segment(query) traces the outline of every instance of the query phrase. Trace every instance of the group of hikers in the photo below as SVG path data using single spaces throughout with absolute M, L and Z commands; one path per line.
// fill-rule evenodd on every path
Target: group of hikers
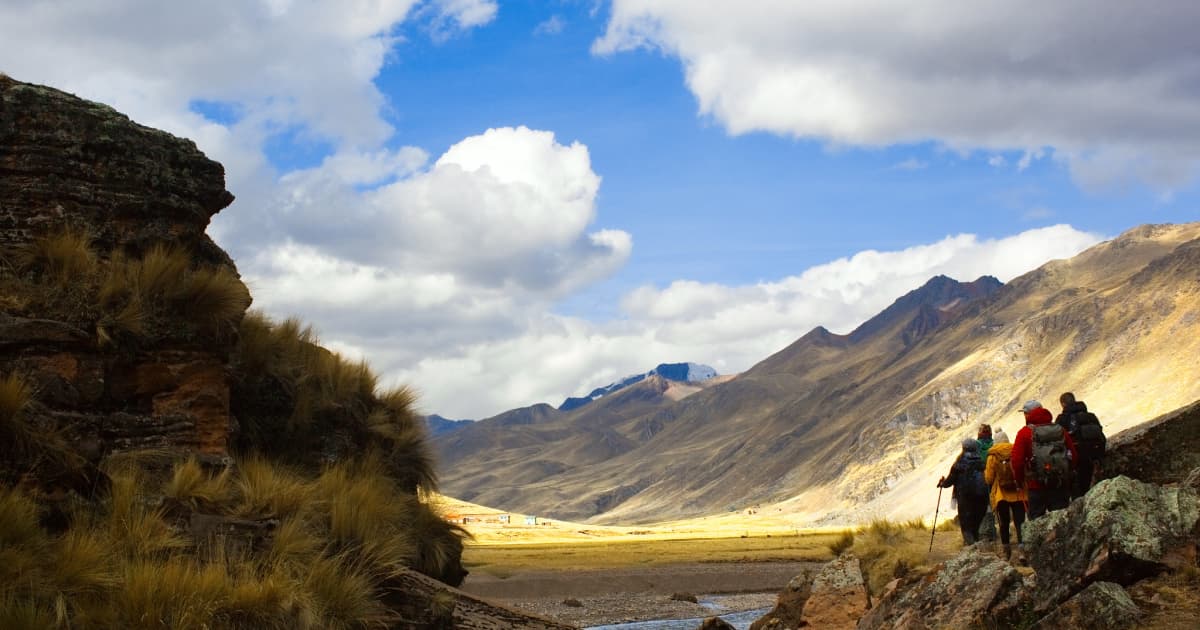
M 1012 552 L 1009 524 L 1014 524 L 1019 549 L 1023 548 L 1021 528 L 1026 519 L 1033 520 L 1051 510 L 1064 509 L 1073 499 L 1085 495 L 1099 475 L 1107 441 L 1098 418 L 1069 392 L 1060 395 L 1061 412 L 1056 418 L 1036 400 L 1027 401 L 1020 410 L 1024 415 L 1025 423 L 1012 443 L 1002 429 L 993 434 L 989 424 L 980 425 L 977 438 L 963 440 L 961 454 L 953 464 L 949 473 L 938 481 L 938 488 L 953 487 L 964 544 L 974 544 L 982 538 L 995 540 L 991 516 L 997 521 L 1004 559 L 1011 560 Z

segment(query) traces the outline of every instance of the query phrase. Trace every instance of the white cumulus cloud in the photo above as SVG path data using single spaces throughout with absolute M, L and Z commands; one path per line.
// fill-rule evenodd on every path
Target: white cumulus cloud
M 641 47 L 657 48 L 680 59 L 703 114 L 714 117 L 734 135 L 758 130 L 838 144 L 873 146 L 937 141 L 954 150 L 1025 151 L 1028 158 L 1048 147 L 1069 167 L 1077 182 L 1089 189 L 1138 181 L 1162 189 L 1178 188 L 1194 180 L 1200 170 L 1200 48 L 1200 4 L 1186 0 L 1098 5 L 1086 0 L 1051 2 L 996 0 L 966 3 L 944 0 L 915 3 L 874 0 L 862 2 L 751 0 L 729 3 L 682 0 L 613 0 L 607 31 L 592 46 L 597 53 L 609 54 Z
M 576 395 L 663 362 L 690 361 L 706 362 L 725 374 L 745 370 L 819 325 L 845 334 L 899 297 L 940 273 L 966 282 L 988 274 L 1005 281 L 1040 266 L 1052 257 L 1069 257 L 1098 242 L 1102 237 L 1061 224 L 996 239 L 983 239 L 971 234 L 952 235 L 937 242 L 894 251 L 868 250 L 807 269 L 800 274 L 752 284 L 736 286 L 681 280 L 664 287 L 645 286 L 630 292 L 622 301 L 625 318 L 601 324 L 543 313 L 531 315 L 514 334 L 464 344 L 455 351 L 431 355 L 409 364 L 392 355 L 382 359 L 398 377 L 421 386 L 430 410 L 449 416 L 478 418 L 539 401 L 557 404 L 568 395 Z

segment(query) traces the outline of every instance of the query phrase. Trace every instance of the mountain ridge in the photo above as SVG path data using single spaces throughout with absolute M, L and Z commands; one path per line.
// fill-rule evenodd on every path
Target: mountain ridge
M 492 501 L 487 504 L 597 522 L 641 522 L 702 515 L 733 505 L 772 503 L 816 521 L 859 510 L 900 515 L 921 513 L 918 500 L 972 423 L 989 422 L 1016 430 L 1013 409 L 1027 398 L 1055 399 L 1060 391 L 1077 390 L 1115 431 L 1200 396 L 1195 367 L 1185 358 L 1200 347 L 1195 338 L 1200 321 L 1194 263 L 1200 249 L 1200 223 L 1174 226 L 1140 226 L 1068 260 L 1056 260 L 1000 286 L 994 278 L 964 283 L 933 278 L 914 293 L 907 294 L 849 335 L 837 335 L 819 327 L 736 377 L 654 410 L 654 431 L 632 449 L 603 461 L 579 465 L 564 460 L 562 471 L 505 493 L 512 505 Z M 480 476 L 446 475 L 448 493 L 465 490 L 487 495 L 487 484 Z M 1174 386 L 1166 387 L 1151 367 L 1163 356 Z M 502 466 L 490 474 L 503 477 Z

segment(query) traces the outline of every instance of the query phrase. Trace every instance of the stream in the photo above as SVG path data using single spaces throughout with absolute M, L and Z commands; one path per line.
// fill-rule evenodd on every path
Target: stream
M 694 618 L 680 619 L 651 620 L 594 626 L 590 626 L 584 630 L 694 630 L 703 622 L 704 616 Z M 752 610 L 717 615 L 739 630 L 747 630 L 753 622 L 767 613 L 772 609 L 769 607 Z M 700 603 L 708 605 L 705 601 Z

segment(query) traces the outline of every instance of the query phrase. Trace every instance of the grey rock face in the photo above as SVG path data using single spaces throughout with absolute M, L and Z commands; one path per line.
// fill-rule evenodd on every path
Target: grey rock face
M 864 615 L 857 626 L 861 630 L 948 628 L 982 627 L 989 623 L 999 627 L 1008 627 L 1017 611 L 1028 587 L 1020 573 L 1010 564 L 999 559 L 991 553 L 972 546 L 937 568 L 933 574 L 913 584 L 893 590 Z
M 1126 586 L 1172 567 L 1194 562 L 1200 526 L 1200 502 L 1191 490 L 1177 487 L 1169 488 L 1141 482 L 1123 476 L 1101 481 L 1084 497 L 1073 502 L 1067 509 L 1053 512 L 1025 525 L 1024 536 L 1029 559 L 1038 576 L 1037 606 L 1044 611 L 1095 581 L 1107 581 Z
M 1041 619 L 1033 626 L 1031 630 L 1057 630 L 1063 628 L 1085 628 L 1093 630 L 1121 630 L 1134 627 L 1141 615 L 1140 610 L 1121 586 L 1110 582 L 1094 582 Z

